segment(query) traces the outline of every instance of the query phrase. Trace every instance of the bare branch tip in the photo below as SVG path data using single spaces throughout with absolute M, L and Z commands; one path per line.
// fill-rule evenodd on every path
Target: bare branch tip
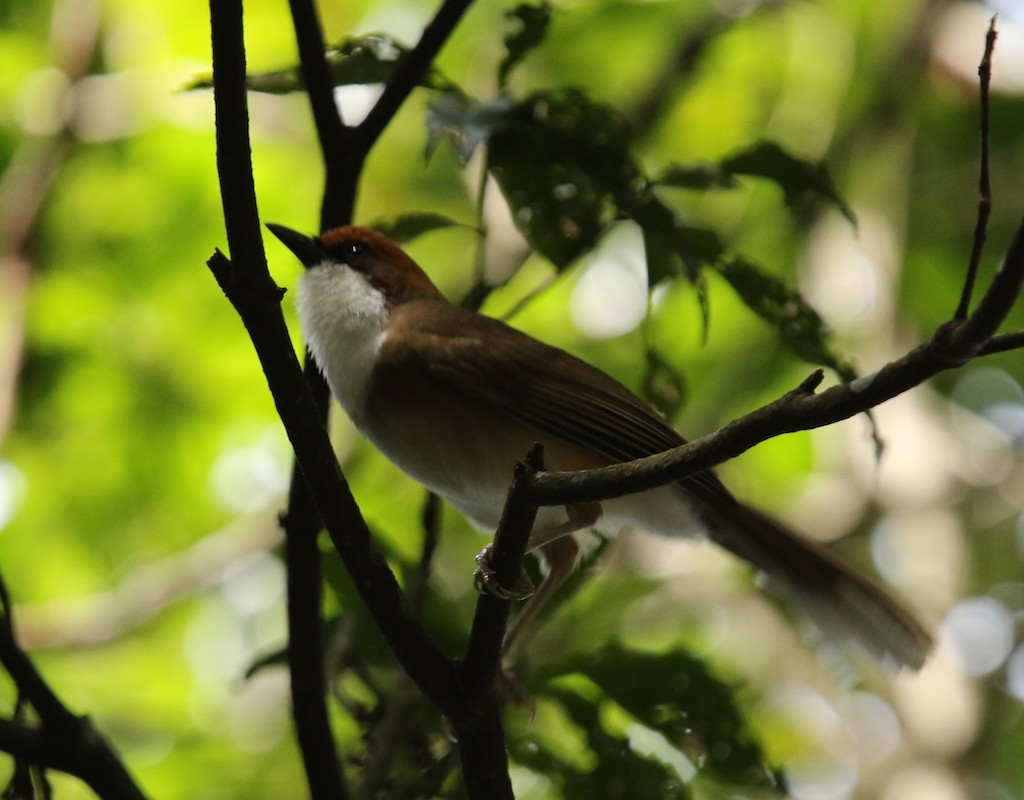
M 529 452 L 526 457 L 525 463 L 533 471 L 544 470 L 544 445 L 540 442 L 534 442 Z
M 797 388 L 798 393 L 813 394 L 824 380 L 824 369 L 818 368 L 807 377 Z

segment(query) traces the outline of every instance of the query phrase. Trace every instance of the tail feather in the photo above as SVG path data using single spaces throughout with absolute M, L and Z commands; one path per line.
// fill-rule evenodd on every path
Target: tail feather
M 767 515 L 748 506 L 738 503 L 725 508 L 704 508 L 712 540 L 762 571 L 787 593 L 794 596 L 800 608 L 823 633 L 833 639 L 854 639 L 882 661 L 917 669 L 922 666 L 932 645 L 932 637 L 909 611 L 879 585 L 844 564 L 821 546 L 800 537 Z

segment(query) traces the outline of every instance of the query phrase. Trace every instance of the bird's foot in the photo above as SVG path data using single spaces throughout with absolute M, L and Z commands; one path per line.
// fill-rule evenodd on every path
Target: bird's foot
M 488 544 L 476 557 L 477 568 L 474 573 L 474 585 L 477 591 L 482 594 L 486 593 L 503 600 L 521 600 L 530 597 L 534 591 L 534 586 L 527 572 L 521 569 L 514 586 L 508 587 L 501 585 L 495 572 L 491 567 L 490 561 L 492 545 Z

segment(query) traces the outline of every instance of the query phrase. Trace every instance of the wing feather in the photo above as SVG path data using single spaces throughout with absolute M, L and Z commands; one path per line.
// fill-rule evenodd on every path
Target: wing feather
M 431 380 L 441 387 L 456 389 L 491 407 L 499 408 L 524 423 L 560 439 L 589 448 L 614 461 L 627 461 L 663 452 L 686 443 L 685 439 L 647 404 L 619 382 L 584 361 L 519 332 L 497 320 L 468 312 L 446 316 L 441 328 L 436 325 L 436 316 L 413 303 L 398 307 L 415 333 L 389 343 L 419 364 L 425 364 Z M 733 498 L 712 471 L 706 471 L 679 484 L 703 502 Z M 424 349 L 433 353 L 433 357 L 425 357 Z

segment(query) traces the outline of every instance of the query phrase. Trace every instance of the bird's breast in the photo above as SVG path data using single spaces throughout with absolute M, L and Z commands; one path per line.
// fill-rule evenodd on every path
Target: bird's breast
M 324 265 L 307 271 L 299 282 L 297 303 L 304 341 L 324 375 L 335 397 L 358 428 L 366 406 L 367 392 L 385 335 L 388 316 L 384 298 L 363 275 L 344 267 Z

